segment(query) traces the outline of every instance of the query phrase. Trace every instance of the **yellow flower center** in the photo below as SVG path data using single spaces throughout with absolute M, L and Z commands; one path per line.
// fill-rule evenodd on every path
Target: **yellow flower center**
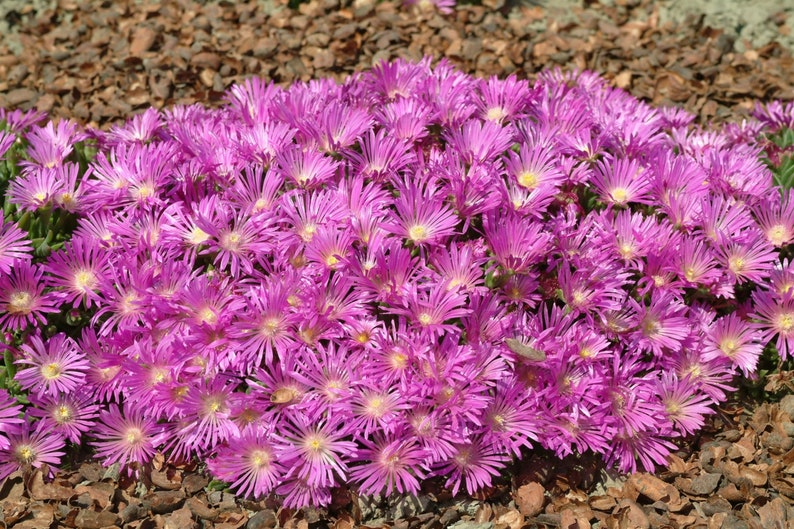
M 629 193 L 627 189 L 622 187 L 617 187 L 610 192 L 610 196 L 614 203 L 619 204 L 625 204 L 629 197 Z
M 728 264 L 731 271 L 735 274 L 741 273 L 744 269 L 745 265 L 745 261 L 742 257 L 738 256 L 730 257 Z
M 302 228 L 299 233 L 304 242 L 310 242 L 317 231 L 317 226 L 313 223 L 307 223 Z
M 56 363 L 51 363 L 41 367 L 41 372 L 43 377 L 48 380 L 52 380 L 56 379 L 60 376 L 61 372 L 61 366 Z
M 214 325 L 218 321 L 218 316 L 215 312 L 211 307 L 204 307 L 199 311 L 197 315 L 200 323 L 205 323 L 210 325 Z
M 155 191 L 153 184 L 148 181 L 137 188 L 135 193 L 137 196 L 137 200 L 144 200 L 154 195 Z
M 486 117 L 487 120 L 497 122 L 501 122 L 506 115 L 505 110 L 501 107 L 493 107 L 487 110 Z
M 229 251 L 238 251 L 240 248 L 240 244 L 242 240 L 242 236 L 237 232 L 233 231 L 223 235 L 220 242 L 223 249 Z
M 780 332 L 784 333 L 788 333 L 794 329 L 794 314 L 790 313 L 784 313 L 777 316 L 776 326 Z
M 254 212 L 260 212 L 266 209 L 268 209 L 269 205 L 269 204 L 265 199 L 261 198 L 259 198 L 254 204 L 253 208 L 252 208 Z
M 94 289 L 96 285 L 96 277 L 93 271 L 84 269 L 76 272 L 74 276 L 74 284 L 77 289 L 86 292 L 90 291 Z
M 64 405 L 60 405 L 62 406 L 57 407 L 54 414 L 57 422 L 61 423 L 65 423 L 70 421 L 72 417 L 72 412 L 70 408 Z
M 254 450 L 250 456 L 250 460 L 253 466 L 257 468 L 265 468 L 269 467 L 271 459 L 269 454 L 267 452 L 260 450 Z
M 260 333 L 264 336 L 270 338 L 274 337 L 279 331 L 281 322 L 279 318 L 275 317 L 271 317 L 265 319 L 260 329 Z
M 421 225 L 415 225 L 409 228 L 408 233 L 410 239 L 415 242 L 422 242 L 428 238 L 428 232 L 425 226 Z
M 539 179 L 536 173 L 531 171 L 523 171 L 517 175 L 517 180 L 519 184 L 523 187 L 531 190 L 535 188 L 539 184 Z
M 188 238 L 188 242 L 192 245 L 197 246 L 202 244 L 208 240 L 210 236 L 208 234 L 198 227 L 194 227 L 190 233 Z
M 660 326 L 658 321 L 650 317 L 646 317 L 643 321 L 643 329 L 645 337 L 652 337 L 657 336 L 660 330 Z
M 421 325 L 426 326 L 427 326 L 431 324 L 433 320 L 431 315 L 427 312 L 423 312 L 418 315 L 418 320 Z
M 28 314 L 32 311 L 33 303 L 33 298 L 29 292 L 20 291 L 12 293 L 9 297 L 9 300 L 7 308 L 8 312 L 14 314 Z
M 587 299 L 587 293 L 580 290 L 575 290 L 572 294 L 572 298 L 571 305 L 575 306 L 579 306 L 583 304 Z
M 24 464 L 28 464 L 34 461 L 36 456 L 35 452 L 30 445 L 20 445 L 15 450 L 18 461 Z
M 393 369 L 398 370 L 403 369 L 407 366 L 408 360 L 408 356 L 403 353 L 398 351 L 394 351 L 389 357 L 389 361 Z
M 305 444 L 306 448 L 315 452 L 318 452 L 322 450 L 324 445 L 322 438 L 316 435 L 312 435 L 307 438 Z
M 782 224 L 777 224 L 768 229 L 766 234 L 769 241 L 775 246 L 782 246 L 788 242 L 791 238 L 792 234 L 786 226 Z
M 739 349 L 739 343 L 735 339 L 731 338 L 726 338 L 721 342 L 719 347 L 722 352 L 728 357 L 732 357 L 735 352 Z
M 380 395 L 376 395 L 369 398 L 366 404 L 366 408 L 368 415 L 376 417 L 380 417 L 386 412 L 385 401 Z
M 635 249 L 632 243 L 626 242 L 622 242 L 619 247 L 619 252 L 622 258 L 626 260 L 632 259 L 635 254 Z
M 127 431 L 125 439 L 129 445 L 138 445 L 143 441 L 144 437 L 143 432 L 139 428 L 135 427 L 130 427 Z
M 221 411 L 224 407 L 224 401 L 222 397 L 217 396 L 213 396 L 206 399 L 205 408 L 208 415 L 213 415 Z

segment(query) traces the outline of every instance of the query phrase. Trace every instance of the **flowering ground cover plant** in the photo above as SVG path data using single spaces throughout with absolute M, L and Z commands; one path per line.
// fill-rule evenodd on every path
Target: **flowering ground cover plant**
M 53 470 L 69 443 L 89 442 L 103 461 L 137 473 L 160 451 L 174 460 L 199 459 L 242 496 L 279 495 L 287 506 L 328 504 L 333 487 L 347 484 L 364 493 L 416 493 L 423 479 L 442 475 L 453 493 L 487 487 L 511 459 L 538 445 L 560 456 L 592 450 L 625 472 L 664 464 L 676 438 L 692 434 L 734 387 L 736 375 L 752 376 L 764 348 L 787 359 L 794 344 L 794 274 L 788 257 L 794 234 L 794 200 L 784 181 L 776 182 L 761 157 L 765 137 L 794 123 L 794 107 L 774 103 L 757 109 L 757 120 L 716 131 L 693 127 L 693 116 L 678 109 L 653 109 L 590 73 L 544 72 L 533 85 L 515 78 L 481 80 L 428 61 L 382 63 L 339 84 L 323 79 L 283 89 L 254 78 L 228 91 L 228 105 L 213 111 L 197 105 L 144 113 L 109 131 L 83 130 L 74 122 L 45 123 L 37 113 L 4 112 L 0 146 L 5 217 L 0 228 L 0 321 L 6 346 L 0 405 L 0 477 L 33 466 Z

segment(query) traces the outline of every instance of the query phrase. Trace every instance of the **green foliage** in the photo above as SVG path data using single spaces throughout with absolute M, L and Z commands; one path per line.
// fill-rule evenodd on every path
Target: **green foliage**
M 772 167 L 773 176 L 775 185 L 779 186 L 783 191 L 788 190 L 794 187 L 794 157 L 788 156 L 782 160 L 780 165 L 776 167 Z
M 763 160 L 772 172 L 775 185 L 779 186 L 782 194 L 794 187 L 794 130 L 790 129 L 784 129 L 773 134 L 766 135 L 763 139 L 762 144 L 765 144 L 766 155 Z

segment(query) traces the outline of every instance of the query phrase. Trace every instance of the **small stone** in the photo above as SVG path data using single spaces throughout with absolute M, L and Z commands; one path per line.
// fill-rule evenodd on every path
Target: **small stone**
M 151 473 L 151 480 L 153 484 L 157 487 L 161 489 L 168 490 L 175 490 L 179 489 L 183 485 L 178 481 L 173 481 L 169 478 L 167 473 L 165 472 L 154 469 Z
M 128 505 L 119 513 L 122 523 L 126 524 L 133 521 L 141 519 L 147 516 L 149 512 L 149 502 L 139 502 L 137 503 L 131 503 Z
M 529 517 L 536 517 L 541 511 L 545 502 L 545 490 L 541 484 L 536 482 L 531 482 L 520 487 L 516 492 L 515 503 L 522 515 Z
M 722 474 L 714 473 L 704 473 L 694 478 L 693 477 L 691 488 L 692 492 L 698 495 L 707 495 L 714 491 L 718 485 Z
M 213 87 L 215 75 L 216 72 L 209 68 L 205 68 L 199 73 L 199 78 L 204 85 L 209 88 Z
M 5 96 L 5 104 L 11 107 L 15 107 L 25 103 L 31 103 L 35 102 L 38 96 L 37 92 L 27 88 L 19 88 L 9 91 Z
M 208 500 L 209 504 L 213 505 L 217 505 L 221 502 L 223 495 L 222 491 L 216 491 L 218 490 L 214 491 L 213 491 L 208 494 Z
M 199 68 L 206 68 L 216 70 L 219 68 L 221 62 L 221 58 L 219 54 L 210 52 L 202 52 L 195 55 L 191 58 L 191 64 L 192 64 Z
M 116 513 L 105 511 L 98 512 L 88 509 L 81 509 L 77 515 L 74 522 L 76 527 L 79 529 L 98 529 L 109 526 L 115 525 L 119 517 Z
M 482 51 L 482 40 L 474 38 L 465 39 L 462 43 L 461 55 L 464 60 L 474 61 L 477 57 Z
M 612 511 L 612 510 L 617 504 L 615 498 L 609 496 L 603 495 L 593 496 L 589 498 L 589 504 L 591 509 L 606 512 Z
M 210 508 L 207 504 L 196 497 L 192 496 L 186 500 L 186 505 L 196 517 L 206 520 L 213 521 L 219 516 L 218 510 Z
M 152 47 L 156 37 L 156 33 L 152 28 L 144 26 L 138 26 L 135 30 L 132 36 L 132 41 L 130 45 L 130 54 L 133 56 L 138 56 L 147 51 Z
M 89 493 L 85 492 L 80 494 L 75 498 L 71 500 L 75 505 L 79 507 L 86 508 L 92 507 L 93 501 Z
M 773 499 L 764 505 L 756 508 L 762 527 L 785 527 L 787 522 L 792 520 L 787 520 L 787 509 L 784 501 L 779 497 Z
M 190 495 L 194 494 L 203 489 L 207 486 L 209 482 L 209 478 L 200 474 L 192 473 L 184 475 L 182 484 L 187 494 Z
M 184 504 L 185 498 L 184 492 L 179 490 L 175 491 L 156 491 L 147 498 L 151 503 L 151 509 L 154 514 L 167 514 L 179 508 Z
M 49 504 L 36 502 L 30 505 L 29 509 L 25 515 L 25 519 L 15 523 L 11 522 L 7 519 L 2 523 L 9 526 L 13 523 L 14 529 L 39 529 L 49 527 L 53 524 L 55 517 L 55 511 L 54 506 Z
M 459 520 L 461 515 L 456 509 L 452 508 L 447 508 L 438 520 L 442 527 L 448 527 Z
M 196 526 L 193 520 L 193 515 L 190 509 L 184 506 L 166 517 L 165 522 L 164 529 L 190 529 Z
M 261 58 L 269 58 L 274 53 L 278 46 L 278 42 L 274 39 L 269 37 L 265 37 L 258 40 L 255 45 L 252 51 L 254 57 Z
M 780 410 L 786 413 L 793 422 L 794 420 L 794 395 L 787 395 L 780 400 L 779 406 Z
M 277 526 L 277 520 L 274 512 L 270 509 L 265 509 L 254 514 L 248 521 L 246 525 L 246 529 L 271 529 Z
M 400 495 L 388 503 L 392 506 L 388 515 L 391 519 L 408 518 L 413 517 L 428 510 L 432 502 L 428 496 L 422 495 L 418 496 L 410 495 Z
M 701 503 L 700 506 L 704 515 L 710 517 L 717 513 L 726 513 L 732 510 L 731 504 L 725 499 L 721 497 L 715 496 L 710 498 L 706 501 Z
M 348 23 L 340 26 L 334 31 L 333 36 L 333 40 L 344 40 L 352 36 L 358 29 L 358 25 L 354 23 Z
M 650 522 L 647 516 L 640 506 L 634 501 L 625 497 L 618 504 L 614 514 L 617 515 L 621 527 L 629 527 L 637 529 L 648 529 L 650 526 Z
M 317 53 L 313 57 L 313 63 L 314 68 L 319 69 L 325 69 L 333 67 L 335 63 L 335 56 L 330 50 L 326 49 L 319 49 Z
M 631 476 L 627 482 L 627 486 L 633 487 L 638 493 L 643 495 L 653 501 L 666 501 L 674 503 L 680 499 L 680 495 L 675 487 L 648 473 L 639 473 Z
M 449 529 L 494 529 L 494 522 L 490 521 L 486 522 L 478 522 L 461 520 L 450 526 L 449 525 Z

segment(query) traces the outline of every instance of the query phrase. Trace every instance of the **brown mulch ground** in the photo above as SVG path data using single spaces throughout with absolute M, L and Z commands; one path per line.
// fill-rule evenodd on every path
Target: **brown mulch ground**
M 737 54 L 731 36 L 693 20 L 679 26 L 659 23 L 658 10 L 651 1 L 616 0 L 612 6 L 586 1 L 587 7 L 567 12 L 531 5 L 509 6 L 502 0 L 483 0 L 483 5 L 461 5 L 449 16 L 418 12 L 391 1 L 312 0 L 293 11 L 278 1 L 213 2 L 203 6 L 190 0 L 80 2 L 76 0 L 60 0 L 58 9 L 39 12 L 22 8 L 12 19 L 16 33 L 0 40 L 0 107 L 38 109 L 103 128 L 145 108 L 200 101 L 216 105 L 229 85 L 256 74 L 283 84 L 327 75 L 340 79 L 379 60 L 400 57 L 418 59 L 425 54 L 448 58 L 466 71 L 482 76 L 509 74 L 531 78 L 536 71 L 555 65 L 596 70 L 637 96 L 656 104 L 678 104 L 698 114 L 702 120 L 741 119 L 756 99 L 794 99 L 792 51 L 775 42 Z M 777 404 L 763 404 L 746 409 L 736 404 L 723 411 L 699 437 L 683 442 L 669 469 L 655 473 L 611 478 L 594 460 L 576 457 L 559 463 L 543 454 L 533 454 L 518 464 L 509 477 L 476 498 L 452 498 L 432 481 L 418 498 L 357 498 L 351 491 L 339 491 L 331 509 L 290 512 L 269 501 L 249 502 L 207 487 L 209 480 L 199 469 L 158 463 L 142 482 L 130 481 L 92 462 L 77 459 L 50 484 L 37 475 L 14 475 L 0 484 L 0 528 L 78 527 L 254 529 L 279 526 L 298 528 L 384 526 L 402 529 L 518 529 L 524 527 L 623 527 L 794 528 L 794 395 Z
M 461 5 L 449 17 L 403 7 L 399 1 L 352 0 L 313 0 L 292 11 L 280 0 L 199 3 L 194 0 L 131 0 L 95 1 L 59 0 L 59 9 L 36 12 L 29 6 L 10 17 L 18 33 L 0 40 L 0 106 L 38 109 L 101 126 L 152 105 L 160 107 L 177 103 L 216 102 L 229 85 L 256 74 L 286 85 L 294 80 L 330 76 L 340 79 L 381 59 L 405 57 L 419 60 L 424 54 L 448 58 L 466 71 L 483 76 L 515 73 L 523 78 L 552 65 L 596 70 L 635 95 L 657 104 L 679 104 L 699 114 L 703 119 L 741 117 L 756 99 L 794 99 L 792 52 L 774 41 L 760 49 L 734 52 L 734 38 L 720 29 L 705 27 L 694 17 L 679 26 L 660 22 L 658 3 L 647 0 L 588 1 L 583 9 L 544 8 L 530 3 L 510 7 L 505 0 L 483 0 L 481 5 Z M 790 32 L 783 10 L 775 20 L 781 34 Z

